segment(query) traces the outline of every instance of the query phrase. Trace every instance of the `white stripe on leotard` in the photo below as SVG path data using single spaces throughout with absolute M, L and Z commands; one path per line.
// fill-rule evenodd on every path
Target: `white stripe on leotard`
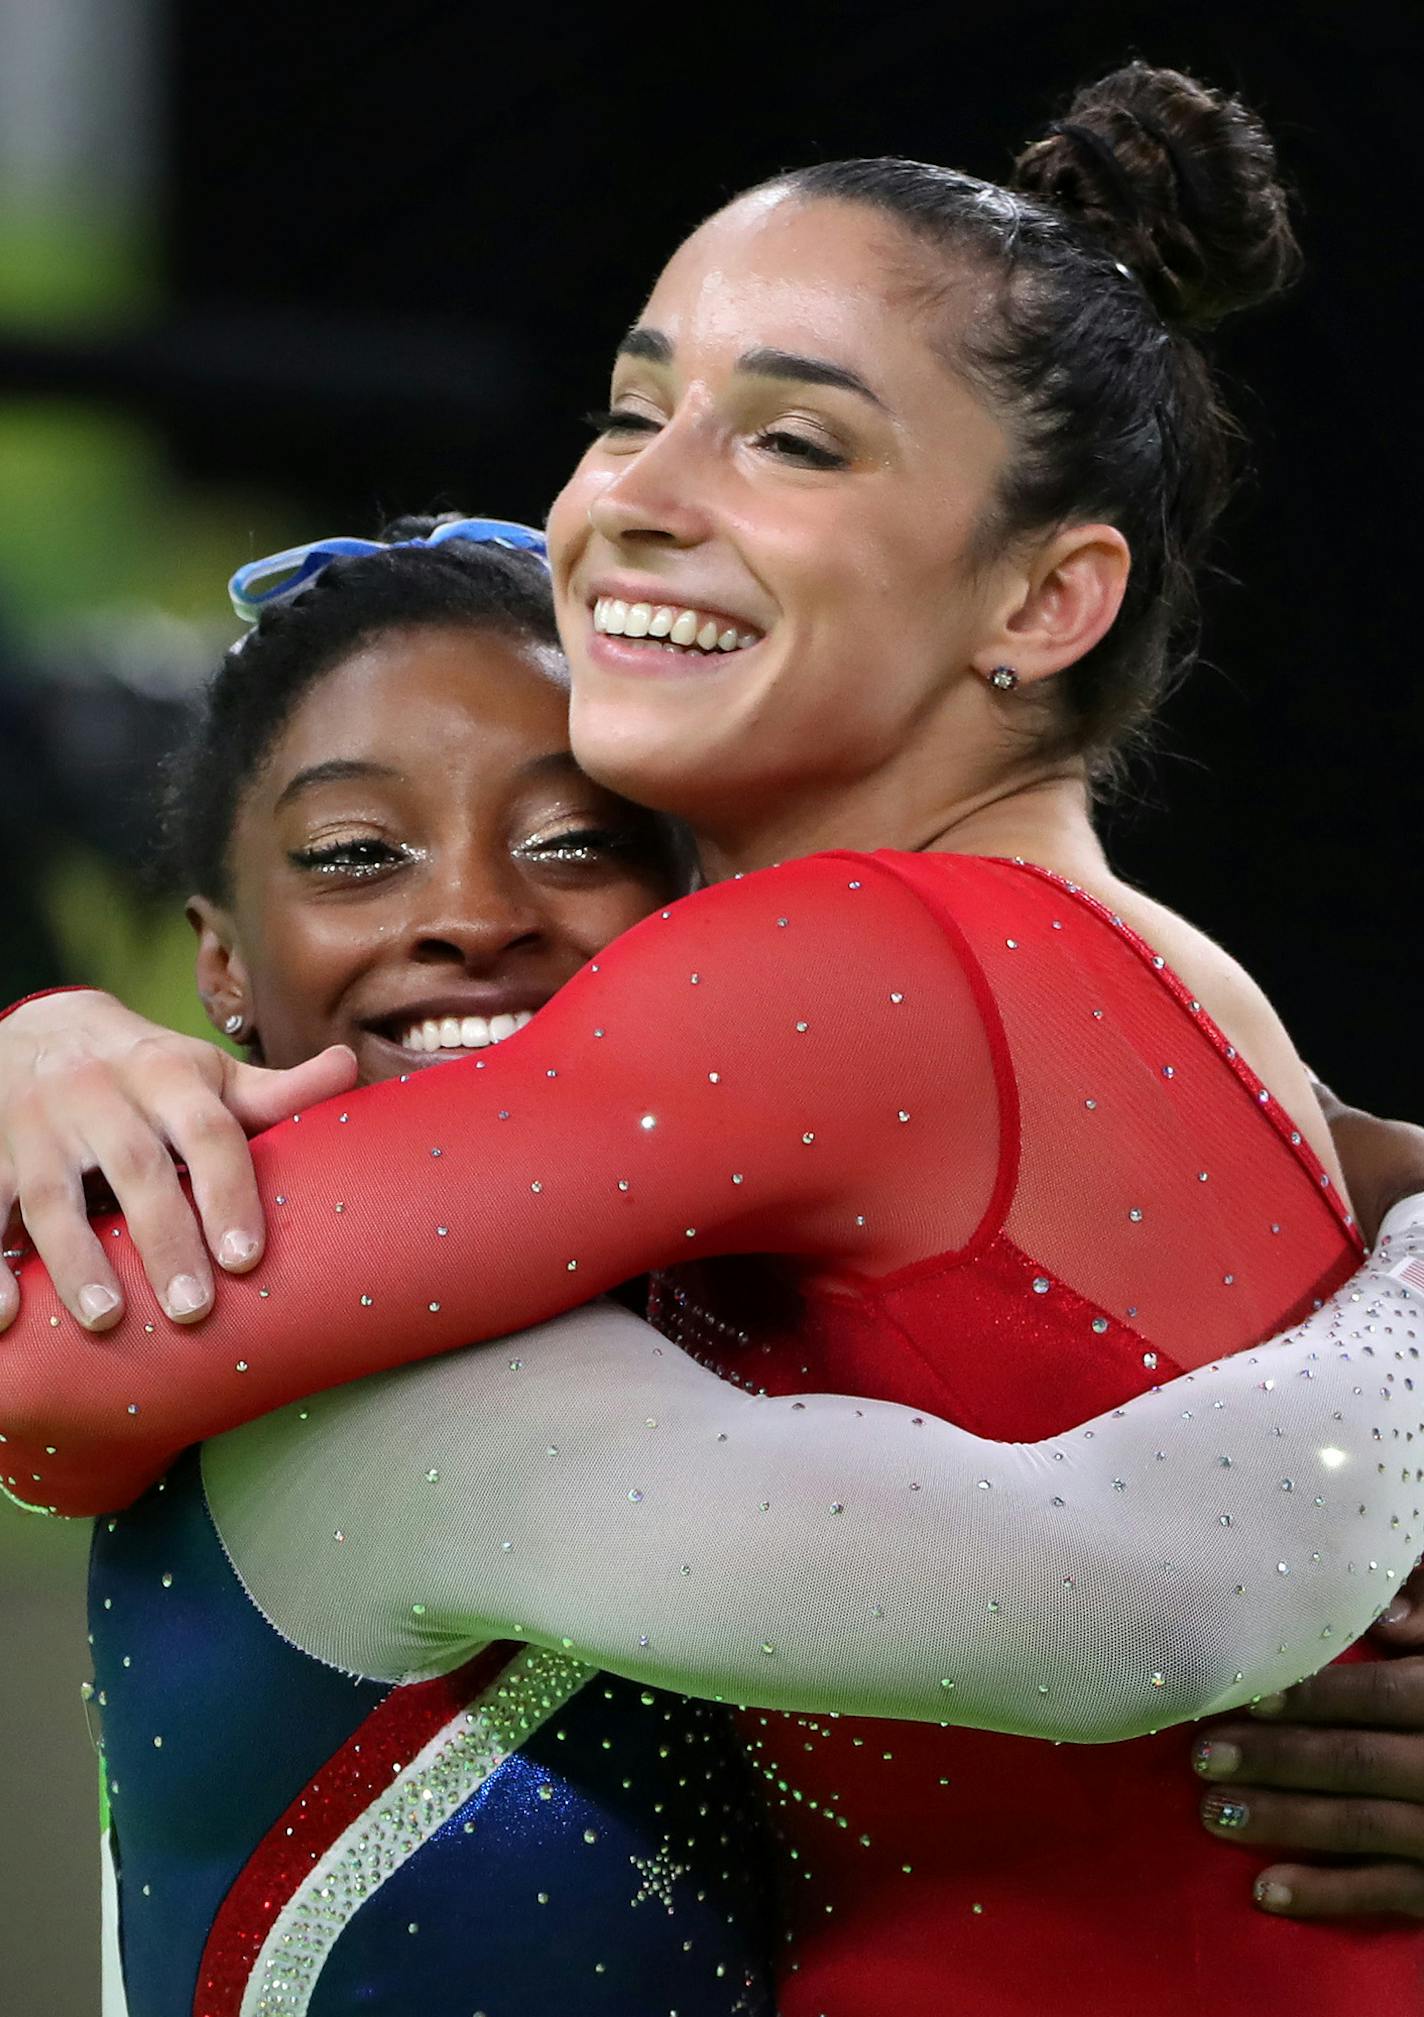
M 365 1903 L 419 1852 L 508 1757 L 585 1685 L 595 1670 L 560 1654 L 532 1646 L 519 1655 L 473 1702 L 453 1716 L 391 1784 L 332 1844 L 282 1909 L 257 1958 L 241 2002 L 241 2017 L 305 2017 L 323 1970 L 345 1930 Z

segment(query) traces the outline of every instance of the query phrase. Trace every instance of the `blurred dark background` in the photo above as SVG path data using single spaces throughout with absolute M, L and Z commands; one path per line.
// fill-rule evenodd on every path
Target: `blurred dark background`
M 185 6 L 166 0 L 0 0 L 0 840 L 11 864 L 0 943 L 0 997 L 83 975 L 194 1028 L 184 928 L 155 874 L 155 760 L 174 739 L 188 697 L 234 632 L 223 583 L 240 560 L 315 533 L 371 531 L 384 514 L 450 504 L 537 520 L 581 446 L 580 414 L 602 396 L 609 353 L 663 257 L 687 228 L 742 184 L 811 158 L 900 151 L 999 176 L 1077 82 L 1138 53 L 1236 88 L 1266 115 L 1298 193 L 1309 275 L 1289 302 L 1222 332 L 1217 353 L 1251 444 L 1252 471 L 1225 526 L 1207 602 L 1203 665 L 1167 711 L 1159 752 L 1106 815 L 1122 868 L 1217 934 L 1264 982 L 1315 1067 L 1360 1102 L 1424 1118 L 1415 855 L 1424 733 L 1418 648 L 1419 14 L 1330 0 L 1259 11 L 1003 0 L 984 10 L 879 4 L 493 10 L 446 4 Z M 43 1950 L 48 1988 L 16 2013 L 97 2010 L 92 1974 L 93 1828 L 77 1696 L 83 1666 L 76 1611 L 47 1666 L 9 1661 L 25 1696 L 0 1703 L 16 1815 L 0 1836 L 25 1843 L 36 1890 L 0 1939 L 12 1983 Z M 10 1550 L 4 1628 L 31 1647 L 42 1624 L 23 1607 L 77 1575 L 78 1541 L 52 1531 Z

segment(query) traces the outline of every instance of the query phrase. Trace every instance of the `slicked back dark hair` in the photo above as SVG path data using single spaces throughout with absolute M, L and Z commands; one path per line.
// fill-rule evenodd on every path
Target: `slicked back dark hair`
M 1041 711 L 1013 697 L 1048 755 L 1081 754 L 1095 777 L 1109 776 L 1195 653 L 1198 574 L 1231 485 L 1233 429 L 1199 339 L 1226 314 L 1261 303 L 1290 284 L 1301 263 L 1269 137 L 1249 109 L 1179 73 L 1135 63 L 1078 92 L 1063 119 L 1019 157 L 1011 189 L 940 167 L 896 158 L 838 161 L 797 171 L 770 184 L 803 198 L 862 204 L 891 218 L 941 262 L 927 274 L 924 299 L 932 314 L 952 297 L 955 278 L 990 279 L 987 304 L 941 313 L 946 352 L 1009 430 L 1010 462 L 978 544 L 984 557 L 1020 536 L 1094 519 L 1115 525 L 1131 547 L 1132 571 L 1120 613 L 1106 637 L 1045 688 Z

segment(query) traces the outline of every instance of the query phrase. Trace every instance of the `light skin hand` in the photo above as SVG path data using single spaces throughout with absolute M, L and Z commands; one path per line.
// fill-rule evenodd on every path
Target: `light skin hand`
M 107 1330 L 123 1313 L 121 1290 L 86 1216 L 85 1178 L 95 1174 L 108 1185 L 125 1216 L 161 1310 L 175 1322 L 196 1323 L 212 1307 L 213 1264 L 237 1274 L 257 1265 L 264 1247 L 264 1224 L 245 1136 L 355 1084 L 355 1059 L 340 1045 L 288 1071 L 269 1071 L 237 1061 L 217 1046 L 154 1026 L 99 990 L 36 1000 L 0 1022 L 0 1224 L 8 1224 L 7 1247 L 25 1238 L 44 1262 L 65 1305 L 89 1330 Z M 19 1306 L 18 1286 L 8 1265 L 0 1268 L 0 1331 L 13 1321 Z M 176 1163 L 187 1166 L 193 1197 L 190 1205 L 179 1182 Z

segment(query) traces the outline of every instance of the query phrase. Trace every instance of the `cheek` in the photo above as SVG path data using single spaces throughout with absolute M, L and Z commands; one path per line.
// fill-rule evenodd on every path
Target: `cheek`
M 265 917 L 250 967 L 257 1020 L 288 1029 L 315 1028 L 365 960 L 369 932 L 355 935 L 349 918 L 344 919 L 334 910 L 327 917 L 297 909 L 283 909 Z
M 586 457 L 577 467 L 551 505 L 546 522 L 546 531 L 552 575 L 557 588 L 563 587 L 589 533 L 588 513 L 594 500 L 606 479 L 596 475 Z
M 670 877 L 650 870 L 645 877 L 622 880 L 601 890 L 566 896 L 560 908 L 558 930 L 581 963 L 679 893 Z

